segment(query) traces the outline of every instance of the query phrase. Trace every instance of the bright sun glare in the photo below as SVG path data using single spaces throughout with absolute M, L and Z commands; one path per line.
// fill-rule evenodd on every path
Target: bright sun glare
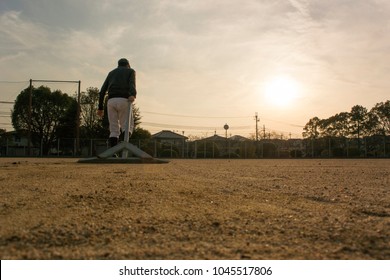
M 294 100 L 298 97 L 299 89 L 299 85 L 295 80 L 290 77 L 286 76 L 279 76 L 272 79 L 266 83 L 265 88 L 265 98 L 267 102 L 273 105 L 281 107 L 285 107 L 291 105 Z

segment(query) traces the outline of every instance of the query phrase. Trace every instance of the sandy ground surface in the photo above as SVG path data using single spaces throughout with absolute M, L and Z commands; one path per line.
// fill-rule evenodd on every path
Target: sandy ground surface
M 390 259 L 390 159 L 372 160 L 173 160 L 168 164 L 79 164 L 76 159 L 46 159 L 0 158 L 0 259 L 224 259 Z

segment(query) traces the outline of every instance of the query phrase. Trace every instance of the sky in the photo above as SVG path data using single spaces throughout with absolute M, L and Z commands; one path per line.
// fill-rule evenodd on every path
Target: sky
M 0 0 L 0 127 L 11 130 L 9 111 L 15 98 L 27 86 L 30 79 L 80 81 L 82 92 L 89 87 L 100 88 L 108 72 L 116 67 L 118 59 L 126 57 L 137 74 L 137 104 L 141 114 L 142 127 L 154 134 L 162 130 L 171 130 L 187 136 L 200 136 L 225 135 L 224 125 L 229 124 L 228 135 L 241 135 L 247 137 L 255 134 L 257 113 L 259 130 L 276 133 L 283 137 L 302 137 L 303 126 L 313 117 L 326 118 L 341 112 L 348 112 L 355 105 L 362 105 L 369 110 L 376 104 L 390 99 L 390 1 L 384 0 L 174 0 Z M 52 84 L 44 85 L 70 93 L 77 92 L 77 84 Z

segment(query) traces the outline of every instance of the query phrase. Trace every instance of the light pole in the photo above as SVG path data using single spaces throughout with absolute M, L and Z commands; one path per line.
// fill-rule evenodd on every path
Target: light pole
M 224 125 L 225 133 L 225 137 L 227 140 L 227 130 L 229 129 L 229 125 L 227 124 Z
M 229 129 L 229 125 L 227 124 L 225 124 L 224 127 L 225 131 L 226 145 L 226 151 L 229 156 L 230 159 L 230 154 L 228 150 L 228 145 L 227 130 Z

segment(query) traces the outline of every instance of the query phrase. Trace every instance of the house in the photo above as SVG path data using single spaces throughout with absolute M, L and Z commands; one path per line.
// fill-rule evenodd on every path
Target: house
M 168 130 L 162 130 L 162 131 L 152 135 L 151 138 L 157 140 L 161 143 L 166 143 L 175 145 L 180 144 L 181 144 L 187 140 L 189 138 L 187 137 L 179 134 Z
M 223 157 L 223 156 L 228 154 L 229 147 L 228 138 L 220 136 L 216 134 L 212 136 L 195 141 L 193 146 L 191 150 L 191 154 L 192 154 L 194 158 L 210 158 Z
M 198 142 L 209 142 L 226 143 L 227 139 L 227 138 L 220 136 L 216 134 L 213 134 L 215 135 L 209 137 L 198 140 Z
M 26 135 L 25 137 L 25 133 L 22 133 L 14 131 L 12 131 L 4 133 L 5 139 L 7 140 L 7 144 L 10 146 L 16 146 L 23 147 L 28 145 L 28 139 Z
M 12 131 L 8 132 L 5 132 L 5 133 L 1 135 L 0 148 L 0 155 L 3 156 L 26 156 L 28 153 L 28 138 L 25 131 L 23 132 Z M 37 148 L 31 147 L 30 155 L 38 155 L 39 153 L 39 149 Z
M 233 135 L 235 136 L 231 136 L 229 139 L 229 140 L 239 142 L 252 141 L 251 139 L 244 137 L 240 135 Z
M 185 144 L 188 137 L 179 134 L 168 130 L 162 130 L 162 131 L 152 135 L 151 137 L 154 141 L 155 145 L 154 150 L 154 157 L 168 157 L 172 158 L 177 157 L 185 157 L 185 149 L 186 145 Z

